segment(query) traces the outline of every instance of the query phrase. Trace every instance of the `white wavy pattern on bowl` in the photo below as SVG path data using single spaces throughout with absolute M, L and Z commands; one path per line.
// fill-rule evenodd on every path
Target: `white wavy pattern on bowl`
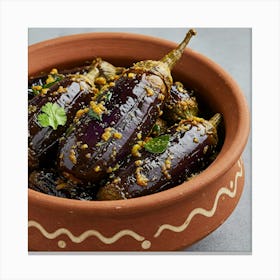
M 93 236 L 97 238 L 105 244 L 112 244 L 116 242 L 121 238 L 125 236 L 129 236 L 135 239 L 136 241 L 141 242 L 142 249 L 146 250 L 150 248 L 152 244 L 150 240 L 146 240 L 146 238 L 133 231 L 129 229 L 124 229 L 118 232 L 111 237 L 107 237 L 102 234 L 96 230 L 88 230 L 84 232 L 78 236 L 73 235 L 71 231 L 65 228 L 60 228 L 53 232 L 49 232 L 38 222 L 33 220 L 29 220 L 28 227 L 34 227 L 38 229 L 45 238 L 50 239 L 54 239 L 63 234 L 67 235 L 73 243 L 80 243 L 88 238 Z M 219 200 L 222 195 L 226 195 L 231 198 L 233 198 L 236 196 L 238 183 L 238 179 L 243 176 L 243 170 L 241 158 L 238 162 L 239 170 L 236 172 L 234 180 L 229 181 L 229 187 L 221 187 L 217 192 L 213 204 L 212 208 L 209 210 L 200 207 L 192 210 L 188 215 L 183 224 L 179 226 L 175 226 L 168 224 L 164 224 L 160 225 L 153 237 L 158 238 L 163 231 L 167 230 L 172 231 L 178 233 L 183 231 L 187 229 L 193 218 L 197 215 L 202 215 L 208 218 L 212 217 L 215 213 L 218 205 Z M 58 240 L 57 246 L 62 249 L 67 247 L 67 243 L 63 240 Z

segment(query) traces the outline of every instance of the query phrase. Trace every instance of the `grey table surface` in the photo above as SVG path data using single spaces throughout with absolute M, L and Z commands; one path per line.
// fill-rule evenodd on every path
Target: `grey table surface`
M 224 68 L 235 80 L 239 85 L 246 97 L 250 113 L 252 108 L 251 105 L 252 96 L 251 89 L 251 42 L 252 34 L 250 28 L 196 28 L 198 34 L 196 38 L 192 40 L 190 47 L 210 58 Z M 250 254 L 252 250 L 252 238 L 251 211 L 252 207 L 251 170 L 251 133 L 248 142 L 242 156 L 244 161 L 246 174 L 243 194 L 237 206 L 229 218 L 217 229 L 205 238 L 184 250 L 185 252 L 236 254 Z M 30 28 L 28 31 L 28 44 L 30 45 L 41 41 L 66 35 L 91 32 L 126 32 L 143 34 L 166 39 L 178 43 L 184 36 L 186 32 L 187 28 Z

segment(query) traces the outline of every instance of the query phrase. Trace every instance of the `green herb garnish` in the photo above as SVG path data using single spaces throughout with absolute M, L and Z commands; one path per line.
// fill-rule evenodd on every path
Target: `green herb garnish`
M 46 84 L 43 85 L 42 88 L 49 88 L 50 87 L 61 80 L 62 80 L 62 77 L 61 76 L 53 75 L 53 77 L 55 80 L 53 82 Z
M 109 90 L 106 94 L 106 97 L 105 102 L 109 102 L 110 101 L 112 96 L 112 92 L 110 91 Z
M 88 114 L 91 118 L 96 119 L 94 120 L 102 121 L 102 115 L 98 115 L 97 113 L 92 110 L 92 108 L 90 108 Z
M 65 136 L 68 137 L 75 129 L 74 125 L 72 123 L 67 129 L 65 133 Z
M 56 130 L 59 125 L 65 125 L 66 121 L 67 121 L 67 117 L 64 109 L 55 103 L 47 102 L 41 109 L 42 113 L 38 115 L 38 120 L 39 124 L 43 127 L 47 127 L 49 126 Z
M 161 127 L 157 124 L 155 124 L 152 129 L 152 132 L 156 134 L 159 134 L 161 129 Z
M 153 138 L 147 142 L 144 146 L 145 150 L 152 153 L 163 153 L 167 149 L 170 139 L 170 135 L 163 135 Z
M 40 94 L 40 91 L 32 88 L 31 91 L 34 95 L 36 95 Z

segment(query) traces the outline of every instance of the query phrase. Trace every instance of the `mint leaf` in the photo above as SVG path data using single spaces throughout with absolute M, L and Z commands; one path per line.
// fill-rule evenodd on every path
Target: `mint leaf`
M 161 153 L 165 152 L 168 146 L 170 139 L 170 135 L 162 135 L 157 137 L 156 137 L 149 140 L 144 146 L 145 150 L 151 153 Z
M 64 109 L 55 103 L 48 102 L 43 107 L 42 105 L 41 111 L 44 113 L 39 114 L 37 119 L 39 123 L 42 127 L 46 127 L 51 126 L 55 131 L 59 125 L 65 125 L 66 121 L 67 121 L 67 117 Z

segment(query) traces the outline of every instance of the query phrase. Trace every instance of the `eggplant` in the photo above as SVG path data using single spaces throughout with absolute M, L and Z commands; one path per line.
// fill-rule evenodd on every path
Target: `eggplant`
M 178 122 L 183 119 L 185 119 L 191 116 L 197 116 L 199 110 L 198 109 L 198 104 L 194 95 L 194 92 L 186 89 L 181 82 L 176 82 L 171 86 L 170 93 L 168 100 L 165 102 L 163 118 L 169 122 L 169 123 L 173 122 L 174 123 Z
M 39 160 L 35 153 L 32 149 L 28 148 L 28 161 L 29 171 L 36 169 L 39 165 Z
M 79 122 L 74 125 L 73 130 L 61 141 L 59 150 L 59 167 L 61 171 L 66 172 L 77 178 L 86 182 L 91 182 L 95 183 L 107 177 L 112 171 L 116 170 L 130 152 L 135 142 L 145 138 L 149 134 L 158 118 L 162 114 L 162 110 L 164 103 L 164 99 L 168 96 L 172 83 L 171 70 L 182 55 L 185 48 L 192 36 L 196 34 L 194 30 L 190 29 L 182 43 L 175 49 L 165 56 L 159 61 L 148 60 L 138 62 L 124 72 L 115 82 L 115 84 L 106 90 L 101 97 L 91 102 L 91 106 L 90 113 L 82 117 Z
M 29 176 L 28 183 L 29 188 L 39 192 L 54 196 L 73 199 L 82 200 L 94 200 L 96 195 L 97 194 L 92 190 L 96 190 L 90 186 L 82 184 L 78 181 L 71 180 L 66 178 L 53 169 L 44 169 L 40 170 L 36 170 L 32 172 Z
M 153 141 L 153 151 L 149 145 L 149 140 L 145 145 L 146 150 L 141 151 L 141 156 L 137 159 L 132 158 L 114 174 L 113 179 L 100 188 L 97 194 L 97 200 L 116 200 L 134 198 L 159 192 L 168 189 L 181 183 L 191 178 L 200 172 L 213 160 L 212 156 L 218 143 L 217 127 L 221 120 L 221 114 L 216 114 L 208 121 L 201 118 L 193 117 L 183 120 L 177 125 L 172 126 L 168 133 L 169 140 L 164 151 L 157 152 L 159 142 Z
M 48 73 L 46 73 L 42 72 L 41 74 L 34 76 L 29 77 L 28 80 L 28 94 L 30 98 L 31 99 L 41 92 L 41 90 L 45 88 L 46 89 L 68 75 L 75 74 L 81 74 L 83 75 L 88 73 L 92 66 L 90 65 L 86 65 L 82 66 L 76 67 L 70 69 L 60 70 L 58 74 L 58 69 L 54 68 Z M 48 79 L 53 81 L 48 83 Z
M 34 97 L 50 87 L 62 79 L 70 75 L 85 75 L 94 68 L 99 71 L 98 73 L 94 72 L 95 77 L 99 79 L 95 85 L 99 89 L 101 84 L 102 86 L 117 78 L 115 76 L 120 74 L 124 71 L 125 67 L 116 67 L 100 58 L 96 58 L 90 65 L 87 64 L 69 69 L 59 70 L 59 71 L 55 68 L 50 71 L 50 73 L 41 73 L 40 75 L 34 76 L 29 77 L 28 82 L 28 100 L 30 100 Z
M 74 81 L 70 78 L 65 78 L 57 84 L 51 87 L 47 95 L 44 96 L 40 94 L 33 98 L 29 104 L 28 109 L 28 134 L 29 156 L 29 168 L 33 168 L 37 166 L 30 163 L 34 161 L 34 156 L 36 157 L 38 162 L 44 157 L 50 148 L 54 146 L 72 121 L 75 115 L 76 111 L 86 106 L 90 102 L 93 92 L 85 81 Z M 43 127 L 38 120 L 39 115 L 41 115 L 43 106 L 47 104 L 58 104 L 58 106 L 64 109 L 67 117 L 67 121 L 65 125 L 60 125 L 55 129 L 50 126 Z M 63 93 L 58 93 L 59 86 L 63 89 Z M 31 151 L 33 155 L 33 159 L 31 161 Z M 84 89 L 80 89 L 82 85 Z
M 32 77 L 28 79 L 28 101 L 32 100 L 39 92 L 43 87 L 47 78 L 48 78 L 48 75 L 43 74 L 35 77 Z
M 49 87 L 47 93 L 41 93 L 36 96 L 29 102 L 28 111 L 28 138 L 29 166 L 30 170 L 36 168 L 42 159 L 47 157 L 47 153 L 53 149 L 51 153 L 55 153 L 53 148 L 56 147 L 59 139 L 68 128 L 73 121 L 77 113 L 80 115 L 85 112 L 92 99 L 99 91 L 95 86 L 95 82 L 96 78 L 100 77 L 100 67 L 105 64 L 107 70 L 108 63 L 101 60 L 102 59 L 97 59 L 93 63 L 89 72 L 85 75 L 70 75 L 55 83 Z M 47 105 L 50 111 L 49 116 L 52 123 L 45 125 L 42 121 L 42 114 L 44 118 Z M 112 66 L 106 73 L 107 77 L 111 80 L 116 73 L 116 69 Z M 53 118 L 53 111 L 57 111 L 58 117 L 62 116 L 63 122 L 57 126 L 57 118 Z M 104 87 L 106 85 L 107 81 L 104 77 L 105 81 Z
M 66 76 L 63 74 L 58 72 L 56 68 L 53 68 L 48 74 L 42 73 L 41 74 L 34 77 L 30 77 L 28 80 L 28 101 L 32 100 L 35 96 L 40 94 L 41 93 L 46 93 L 52 85 L 56 84 L 58 82 L 64 78 Z

